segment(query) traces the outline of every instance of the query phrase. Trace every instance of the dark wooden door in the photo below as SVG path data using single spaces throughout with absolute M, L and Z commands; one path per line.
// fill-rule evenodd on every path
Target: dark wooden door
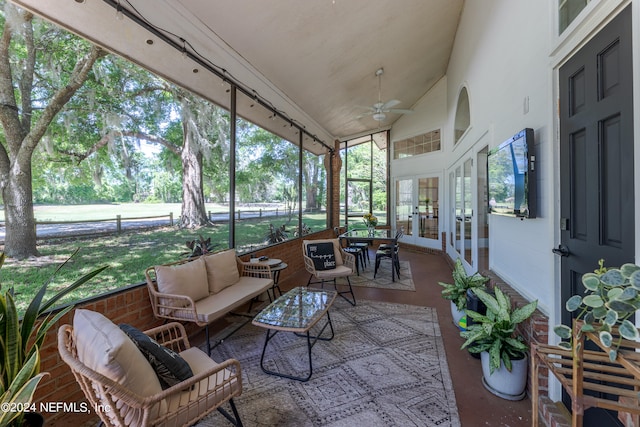
M 618 266 L 626 262 L 634 262 L 634 192 L 632 79 L 631 46 L 631 7 L 629 6 L 572 57 L 560 70 L 560 158 L 561 180 L 561 245 L 555 253 L 562 252 L 561 265 L 561 286 L 562 308 L 569 296 L 582 291 L 581 274 L 596 269 L 599 259 L 605 259 L 605 266 Z M 616 414 L 601 410 L 591 409 L 585 412 L 585 426 L 617 426 Z M 563 324 L 571 324 L 571 315 L 564 310 Z

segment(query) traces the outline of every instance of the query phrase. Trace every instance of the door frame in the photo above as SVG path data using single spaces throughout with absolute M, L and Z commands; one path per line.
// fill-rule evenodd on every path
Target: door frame
M 396 218 L 397 196 L 397 181 L 409 180 L 413 180 L 413 186 L 412 205 L 417 207 L 419 200 L 418 183 L 419 179 L 428 178 L 438 178 L 438 184 L 439 203 L 438 210 L 442 208 L 444 199 L 443 194 L 443 175 L 441 171 L 417 175 L 399 176 L 394 176 L 391 187 L 392 197 L 392 218 Z M 441 249 L 442 245 L 441 241 L 442 239 L 441 235 L 444 228 L 442 215 L 439 214 L 438 222 L 437 239 L 432 239 L 419 237 L 418 221 L 413 220 L 411 234 L 406 233 L 401 239 L 402 242 L 426 248 Z M 391 225 L 395 232 L 396 221 L 391 219 Z
M 608 2 L 593 2 L 593 7 L 573 24 L 574 30 L 559 36 L 554 33 L 556 43 L 550 57 L 551 79 L 552 84 L 551 92 L 555 107 L 549 110 L 549 122 L 553 124 L 549 135 L 552 142 L 550 168 L 551 184 L 548 188 L 552 201 L 551 217 L 552 222 L 550 229 L 554 246 L 560 242 L 561 234 L 559 224 L 561 219 L 560 160 L 560 113 L 559 109 L 560 83 L 560 68 L 596 33 L 605 26 L 625 7 L 630 3 L 632 8 L 632 54 L 633 108 L 634 112 L 640 111 L 640 49 L 636 48 L 640 45 L 640 1 L 629 2 L 622 0 Z M 553 288 L 555 292 L 549 314 L 549 325 L 561 324 L 565 308 L 562 303 L 561 290 L 562 275 L 560 258 L 549 252 L 550 263 L 553 267 Z M 634 153 L 634 206 L 636 212 L 640 212 L 640 145 L 636 142 Z M 561 400 L 563 388 L 558 380 L 550 375 L 548 383 L 548 395 L 554 401 Z M 635 224 L 635 262 L 640 264 L 640 223 L 636 217 Z M 634 120 L 633 130 L 636 140 L 640 134 L 640 120 Z M 555 334 L 549 333 L 549 344 L 555 344 L 561 340 Z M 640 319 L 636 315 L 636 325 L 640 326 Z

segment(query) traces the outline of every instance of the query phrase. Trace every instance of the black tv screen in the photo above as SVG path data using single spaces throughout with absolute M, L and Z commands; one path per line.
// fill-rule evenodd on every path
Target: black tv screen
M 487 164 L 488 170 L 488 193 L 489 213 L 494 214 L 525 218 L 536 218 L 536 173 L 535 156 L 533 152 L 534 142 L 533 143 L 534 133 L 532 129 L 526 128 L 519 132 L 496 148 L 489 152 Z

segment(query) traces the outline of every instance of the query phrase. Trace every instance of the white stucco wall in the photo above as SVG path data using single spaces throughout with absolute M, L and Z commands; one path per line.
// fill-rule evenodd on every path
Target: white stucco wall
M 534 128 L 538 166 L 538 218 L 525 220 L 494 216 L 489 218 L 490 267 L 528 299 L 538 299 L 541 310 L 549 314 L 554 300 L 554 257 L 551 250 L 554 245 L 553 220 L 552 118 L 554 113 L 551 73 L 548 55 L 551 28 L 549 2 L 534 2 L 523 0 L 484 0 L 480 2 L 466 2 L 446 76 L 438 85 L 446 84 L 446 99 L 442 97 L 442 86 L 434 87 L 415 107 L 415 114 L 404 117 L 393 126 L 391 137 L 392 141 L 431 130 L 428 126 L 442 123 L 443 150 L 441 155 L 414 160 L 424 170 L 439 169 L 443 171 L 445 190 L 448 195 L 448 169 L 459 160 L 470 155 L 475 159 L 475 153 L 486 145 L 493 148 L 525 127 Z M 453 144 L 453 124 L 459 92 L 464 85 L 468 89 L 471 115 L 471 126 L 457 144 Z M 392 163 L 392 175 L 399 176 L 414 170 L 411 159 Z

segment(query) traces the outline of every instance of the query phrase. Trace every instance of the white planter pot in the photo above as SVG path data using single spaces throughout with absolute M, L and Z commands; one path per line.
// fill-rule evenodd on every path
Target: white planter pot
M 483 376 L 483 384 L 491 393 L 507 400 L 522 400 L 526 394 L 525 390 L 526 386 L 528 369 L 527 357 L 520 360 L 512 360 L 512 372 L 508 371 L 502 362 L 500 368 L 490 374 L 489 357 L 489 352 L 482 352 L 481 357 Z
M 464 311 L 461 311 L 457 309 L 457 307 L 454 302 L 451 302 L 451 312 L 453 320 L 453 323 L 457 326 L 455 327 L 459 327 L 459 322 L 461 318 L 465 315 Z

